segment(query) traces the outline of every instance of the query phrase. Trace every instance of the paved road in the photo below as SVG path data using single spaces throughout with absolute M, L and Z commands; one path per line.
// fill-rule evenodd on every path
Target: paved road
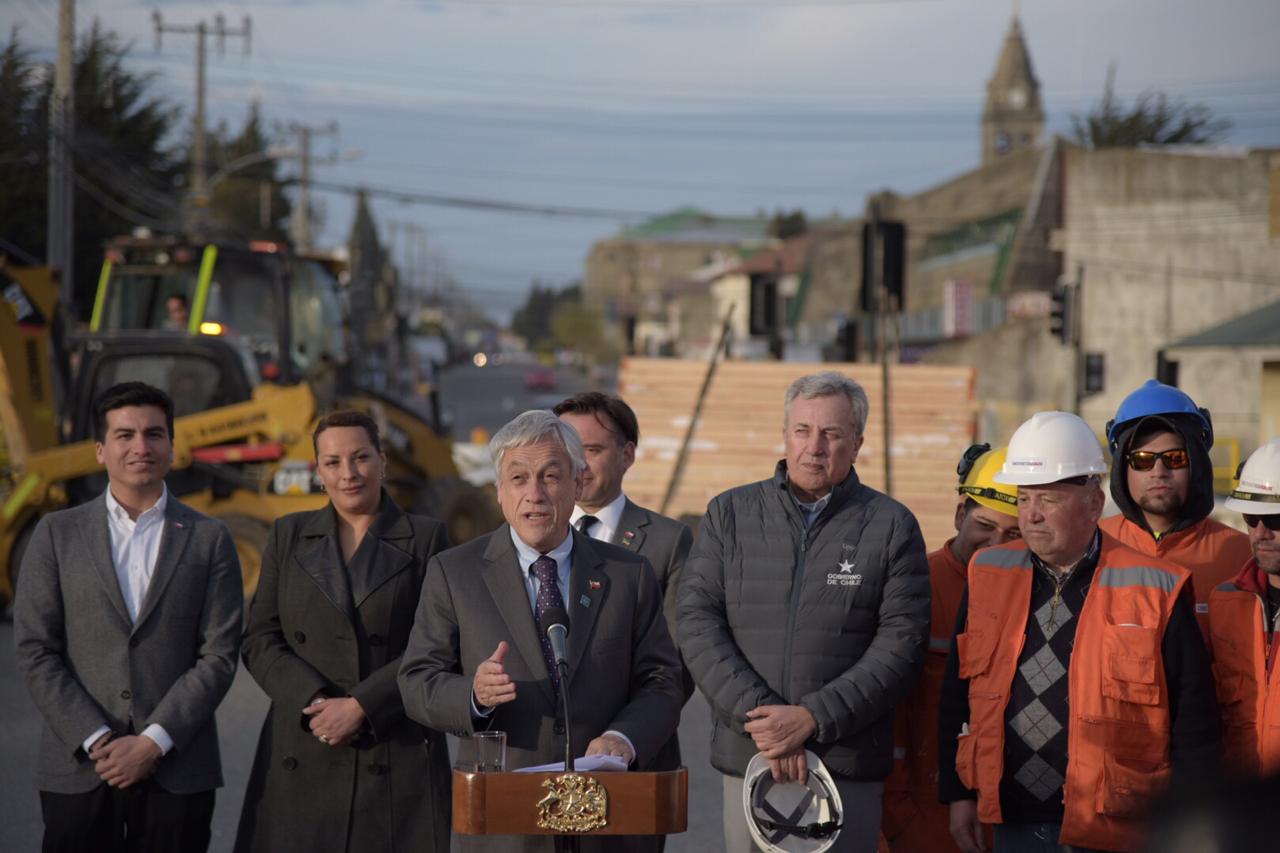
M 8 852 L 38 851 L 42 828 L 38 798 L 32 780 L 40 730 L 40 720 L 16 668 L 13 652 L 13 627 L 9 622 L 0 624 L 0 828 L 0 848 Z M 234 840 L 236 825 L 257 739 L 267 705 L 266 697 L 241 667 L 229 694 L 217 711 L 226 786 L 218 792 L 210 853 L 228 853 Z M 675 853 L 707 853 L 721 848 L 720 812 L 722 800 L 719 774 L 708 765 L 709 713 L 701 695 L 696 693 L 685 709 L 680 729 L 683 757 L 690 769 L 689 832 L 671 837 L 666 849 Z
M 570 369 L 555 370 L 556 379 L 553 389 L 531 390 L 525 384 L 525 374 L 534 365 L 518 364 L 492 365 L 480 368 L 467 363 L 444 369 L 439 376 L 438 387 L 442 412 L 450 421 L 450 429 L 455 440 L 470 441 L 471 430 L 476 427 L 483 428 L 491 435 L 515 416 L 528 409 L 549 408 L 566 397 L 585 389 L 588 385 L 581 372 Z

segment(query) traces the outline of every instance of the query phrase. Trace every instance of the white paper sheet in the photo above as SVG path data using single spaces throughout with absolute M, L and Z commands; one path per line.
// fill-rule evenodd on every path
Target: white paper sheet
M 627 770 L 627 764 L 621 757 L 601 754 L 579 757 L 574 760 L 574 770 L 581 772 L 622 772 Z M 555 772 L 562 771 L 565 763 L 561 761 L 537 766 L 522 768 L 513 772 Z

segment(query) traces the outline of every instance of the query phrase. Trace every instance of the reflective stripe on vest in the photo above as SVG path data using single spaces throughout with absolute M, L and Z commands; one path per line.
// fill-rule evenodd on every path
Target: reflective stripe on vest
M 1137 566 L 1122 568 L 1110 567 L 1100 568 L 1095 576 L 1095 584 L 1103 587 L 1120 588 L 1143 586 L 1169 593 L 1179 584 L 1179 578 L 1175 573 L 1148 566 Z
M 1025 548 L 1020 550 L 1007 550 L 1001 547 L 979 550 L 975 564 L 996 568 L 1016 568 L 1030 565 L 1030 553 Z
M 1133 551 L 1104 534 L 1095 574 L 1077 622 L 1076 639 L 1069 670 L 1068 760 L 1061 844 L 1110 849 L 1131 849 L 1140 845 L 1140 817 L 1152 798 L 1162 790 L 1168 778 L 1171 723 L 1161 649 L 1164 628 L 1190 573 L 1173 564 Z M 964 639 L 959 641 L 962 675 L 969 677 L 970 733 L 957 744 L 957 768 L 978 793 L 980 819 L 990 823 L 1002 822 L 998 792 L 1004 771 L 1005 716 L 1029 617 L 1033 559 L 1024 542 L 980 551 L 970 570 L 969 606 Z

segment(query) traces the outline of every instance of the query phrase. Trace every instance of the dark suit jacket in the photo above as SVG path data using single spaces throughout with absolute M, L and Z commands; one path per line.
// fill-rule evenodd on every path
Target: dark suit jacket
M 675 608 L 676 592 L 685 561 L 691 550 L 693 542 L 692 532 L 686 524 L 639 506 L 627 498 L 612 541 L 646 558 L 654 570 L 663 593 L 664 613 L 671 636 L 676 638 Z M 678 738 L 675 734 L 644 769 L 656 771 L 678 769 L 682 764 Z M 685 701 L 692 695 L 695 685 L 682 659 L 682 682 Z
M 436 556 L 429 567 L 411 638 L 402 663 L 399 680 L 407 714 L 426 725 L 469 738 L 478 725 L 508 733 L 508 770 L 550 762 L 564 757 L 563 723 L 540 647 L 532 608 L 507 524 L 492 533 Z M 571 574 L 567 602 L 571 625 L 568 648 L 574 751 L 580 755 L 591 740 L 608 730 L 622 731 L 635 747 L 638 766 L 646 766 L 676 730 L 683 700 L 678 657 L 663 618 L 658 585 L 645 561 L 623 549 L 574 533 Z M 497 707 L 490 718 L 478 721 L 472 715 L 472 682 L 476 669 L 504 639 L 512 646 L 504 664 L 517 685 L 517 699 Z M 549 837 L 462 839 L 464 847 L 481 849 L 550 850 Z
M 663 592 L 664 610 L 672 637 L 676 636 L 675 621 L 675 594 L 684 563 L 692 548 L 693 536 L 689 527 L 684 523 L 639 506 L 627 498 L 612 542 L 647 558 L 652 567 Z
M 243 598 L 239 564 L 232 538 L 223 522 L 199 514 L 169 494 L 157 562 L 136 621 L 130 621 L 113 562 L 104 494 L 91 502 L 46 516 L 39 521 L 23 561 L 15 607 L 15 638 L 18 663 L 44 722 L 37 773 L 39 790 L 67 794 L 90 792 L 101 783 L 81 743 L 103 723 L 118 733 L 139 732 L 152 723 L 161 725 L 173 741 L 173 749 L 159 762 L 154 779 L 167 792 L 187 794 L 210 790 L 223 784 L 214 712 L 233 681 L 240 638 Z
M 263 728 L 242 812 L 236 850 L 281 853 L 338 849 L 438 851 L 448 850 L 450 806 L 448 755 L 444 737 L 406 718 L 396 677 L 410 630 L 428 560 L 447 545 L 444 524 L 433 518 L 405 514 L 384 492 L 379 515 L 347 566 L 342 564 L 333 507 L 286 516 L 275 523 L 264 555 L 261 578 L 251 609 L 244 644 L 245 665 L 273 701 Z M 356 697 L 367 717 L 367 729 L 346 747 L 326 747 L 311 734 L 301 710 L 315 694 Z

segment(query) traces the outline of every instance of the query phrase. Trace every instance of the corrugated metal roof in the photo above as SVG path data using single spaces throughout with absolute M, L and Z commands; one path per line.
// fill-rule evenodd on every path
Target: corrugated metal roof
M 1223 324 L 1211 328 L 1172 344 L 1169 348 L 1192 347 L 1213 347 L 1280 346 L 1280 301 L 1248 312 Z

